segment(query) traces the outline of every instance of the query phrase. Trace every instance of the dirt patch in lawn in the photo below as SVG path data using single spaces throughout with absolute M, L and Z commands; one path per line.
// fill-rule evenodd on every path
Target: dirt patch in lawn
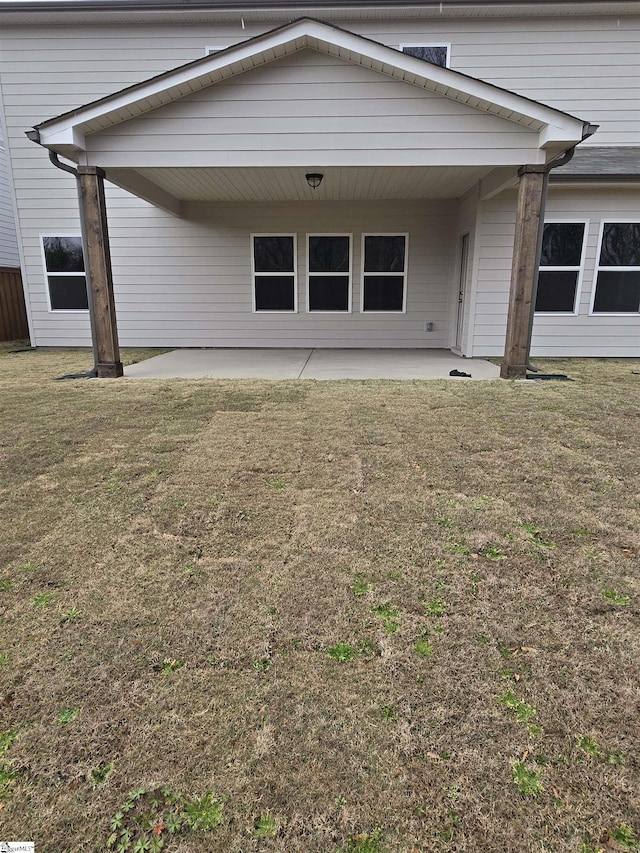
M 116 850 L 422 853 L 429 851 L 593 851 L 637 849 L 640 830 L 640 666 L 640 467 L 638 452 L 640 365 L 634 361 L 542 362 L 546 371 L 570 373 L 573 383 L 150 381 L 52 381 L 56 376 L 86 369 L 86 352 L 0 352 L 0 807 L 0 838 L 32 839 L 46 853 Z

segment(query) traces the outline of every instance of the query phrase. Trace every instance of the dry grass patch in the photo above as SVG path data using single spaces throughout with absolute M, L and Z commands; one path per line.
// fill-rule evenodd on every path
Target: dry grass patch
M 638 443 L 640 380 L 637 361 L 546 363 L 546 370 L 573 375 L 574 383 L 92 381 L 54 382 L 55 377 L 87 368 L 86 352 L 11 352 L 0 352 L 0 703 L 0 817 L 3 837 L 32 838 L 48 853 L 72 850 L 277 851 L 308 853 L 426 853 L 430 851 L 593 851 L 638 849 L 640 787 L 638 746 L 640 490 Z

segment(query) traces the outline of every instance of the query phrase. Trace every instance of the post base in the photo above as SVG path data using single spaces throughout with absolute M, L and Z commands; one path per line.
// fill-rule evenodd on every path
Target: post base
M 500 378 L 505 379 L 525 379 L 527 372 L 527 365 L 515 365 L 502 362 L 500 370 Z
M 98 363 L 96 366 L 98 378 L 118 378 L 123 376 L 123 364 L 119 361 L 114 363 Z

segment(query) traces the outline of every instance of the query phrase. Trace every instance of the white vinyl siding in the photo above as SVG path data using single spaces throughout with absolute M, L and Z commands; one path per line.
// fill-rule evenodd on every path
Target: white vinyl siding
M 637 145 L 640 122 L 640 16 L 618 16 L 586 17 L 578 15 L 546 18 L 542 16 L 519 18 L 515 14 L 508 17 L 491 16 L 486 19 L 429 20 L 410 27 L 398 21 L 389 21 L 364 31 L 361 24 L 355 31 L 394 46 L 400 43 L 416 43 L 423 34 L 430 43 L 451 43 L 449 67 L 578 116 L 601 126 L 596 135 L 588 144 L 607 145 Z
M 640 208 L 640 188 L 632 185 L 625 187 L 570 189 L 551 185 L 547 205 L 547 218 L 577 221 L 589 219 L 591 223 L 587 233 L 582 282 L 575 315 L 553 315 L 536 314 L 533 327 L 532 356 L 597 356 L 640 357 L 640 314 L 615 315 L 599 314 L 590 315 L 594 277 L 599 254 L 599 228 L 593 224 L 605 219 L 609 222 L 631 220 Z M 472 354 L 476 356 L 497 356 L 503 354 L 509 294 L 514 228 L 516 194 L 509 191 L 482 205 L 477 289 Z
M 20 266 L 12 202 L 9 185 L 8 165 L 7 156 L 1 136 L 0 139 L 0 267 L 18 268 Z
M 138 118 L 86 136 L 89 160 L 104 167 L 285 166 L 306 166 L 311 162 L 321 162 L 324 166 L 375 165 L 491 165 L 539 162 L 539 133 L 514 123 L 341 59 L 311 50 L 304 50 L 185 97 Z
M 451 66 L 463 72 L 575 114 L 601 125 L 597 144 L 634 143 L 639 115 L 638 81 L 640 73 L 640 20 L 636 17 L 537 16 L 524 18 L 491 16 L 486 19 L 456 18 L 349 20 L 343 13 L 338 25 L 391 46 L 407 43 L 451 43 Z M 204 46 L 215 40 L 220 44 L 233 44 L 273 28 L 274 21 L 248 22 L 244 31 L 238 23 L 193 24 L 149 23 L 54 27 L 34 23 L 29 26 L 4 27 L 0 39 L 1 73 L 8 108 L 38 106 L 37 120 L 58 114 L 67 106 L 74 106 L 202 56 Z
M 455 201 L 418 202 L 230 203 L 188 206 L 187 218 L 181 220 L 138 202 L 119 190 L 108 189 L 113 274 L 121 346 L 187 346 L 446 347 L 450 318 L 449 275 L 455 249 L 451 236 L 457 205 Z M 360 305 L 360 234 L 392 230 L 409 234 L 407 315 L 306 312 L 306 275 L 299 274 L 306 268 L 306 233 L 353 232 L 353 304 Z M 252 291 L 250 237 L 250 233 L 297 233 L 297 294 L 299 313 L 252 312 Z M 85 323 L 79 312 L 61 317 L 48 312 L 38 236 L 26 240 L 37 334 L 39 345 L 86 345 L 90 343 L 88 318 Z M 424 330 L 425 321 L 435 322 L 436 331 L 427 334 Z

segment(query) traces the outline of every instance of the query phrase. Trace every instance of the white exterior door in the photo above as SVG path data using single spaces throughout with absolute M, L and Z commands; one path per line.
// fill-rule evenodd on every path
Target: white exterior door
M 467 275 L 469 244 L 469 234 L 467 233 L 462 236 L 460 243 L 459 285 L 458 291 L 457 314 L 457 319 L 455 345 L 456 349 L 462 349 L 462 338 L 464 322 L 464 307 L 467 279 Z

